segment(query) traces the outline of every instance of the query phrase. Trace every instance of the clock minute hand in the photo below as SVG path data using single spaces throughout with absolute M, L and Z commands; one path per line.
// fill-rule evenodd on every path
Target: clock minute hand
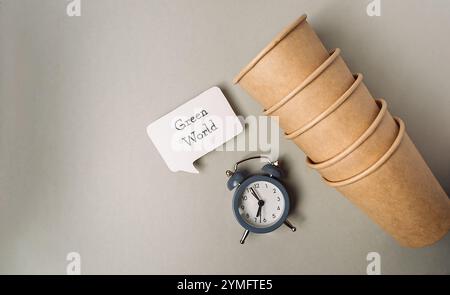
M 250 186 L 250 191 L 253 196 L 258 200 L 258 209 L 256 217 L 260 217 L 260 223 L 261 221 L 261 212 L 262 208 L 264 205 L 264 201 L 258 197 L 258 196 L 255 190 L 251 187 Z
M 261 200 L 258 196 L 255 191 L 252 187 L 250 187 L 250 191 L 253 196 L 259 201 Z

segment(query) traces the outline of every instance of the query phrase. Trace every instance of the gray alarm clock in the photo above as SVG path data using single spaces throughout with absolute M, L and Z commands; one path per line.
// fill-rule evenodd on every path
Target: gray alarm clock
M 238 222 L 245 230 L 239 243 L 244 244 L 245 240 L 250 232 L 260 234 L 272 232 L 284 224 L 294 232 L 297 230 L 287 219 L 290 208 L 290 202 L 289 195 L 285 187 L 281 182 L 282 172 L 277 161 L 272 162 L 267 156 L 256 156 L 241 160 L 235 164 L 234 171 L 227 170 L 226 174 L 229 178 L 227 182 L 227 186 L 230 191 L 235 189 L 232 202 L 232 209 L 235 217 Z M 247 176 L 242 172 L 238 170 L 238 166 L 247 161 L 261 158 L 267 162 L 262 168 L 262 173 Z

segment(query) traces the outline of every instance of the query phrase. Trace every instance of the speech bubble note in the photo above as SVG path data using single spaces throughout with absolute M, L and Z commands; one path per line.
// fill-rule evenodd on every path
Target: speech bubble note
M 200 173 L 192 164 L 198 159 L 215 149 L 239 134 L 244 130 L 241 122 L 232 109 L 222 91 L 217 87 L 212 87 L 151 124 L 147 128 L 148 135 L 171 171 L 175 172 L 179 171 L 183 171 L 191 173 Z

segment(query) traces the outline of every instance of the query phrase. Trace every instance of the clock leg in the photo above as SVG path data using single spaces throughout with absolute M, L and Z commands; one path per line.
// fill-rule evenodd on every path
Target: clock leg
M 247 238 L 249 234 L 249 230 L 245 230 L 241 238 L 240 243 L 240 244 L 244 244 L 245 243 L 245 239 Z
M 288 220 L 285 220 L 284 224 L 291 229 L 292 232 L 295 232 L 296 231 L 296 227 L 291 224 Z

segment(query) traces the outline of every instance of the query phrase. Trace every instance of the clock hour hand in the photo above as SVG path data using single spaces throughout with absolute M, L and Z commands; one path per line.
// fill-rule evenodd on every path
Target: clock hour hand
M 259 206 L 258 209 L 256 216 L 256 217 L 260 217 L 261 213 L 262 206 L 261 205 L 257 205 Z

